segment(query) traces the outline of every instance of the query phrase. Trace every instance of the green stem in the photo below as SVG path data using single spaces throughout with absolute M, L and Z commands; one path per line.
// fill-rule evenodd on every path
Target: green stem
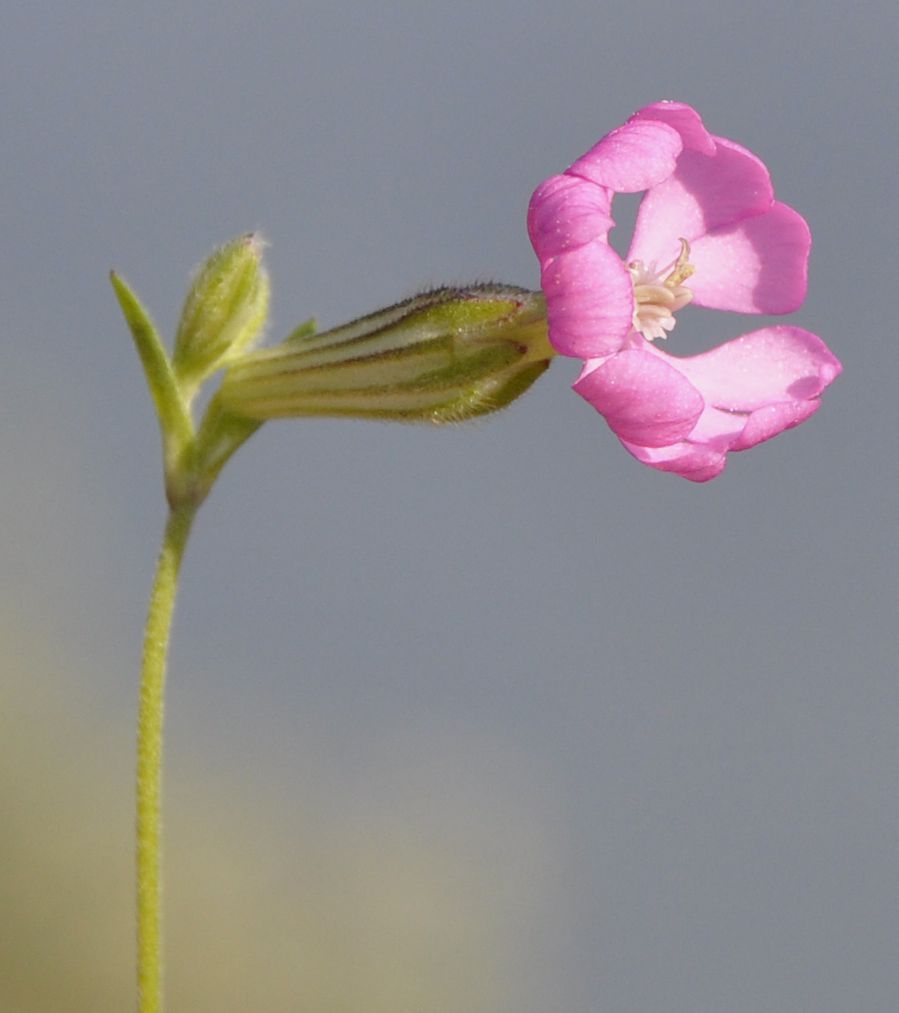
M 190 504 L 170 511 L 157 566 L 145 629 L 138 723 L 137 758 L 137 908 L 138 972 L 138 1013 L 161 1013 L 163 1008 L 162 987 L 161 896 L 160 859 L 161 855 L 160 812 L 165 673 L 172 619 L 181 563 L 197 506 Z

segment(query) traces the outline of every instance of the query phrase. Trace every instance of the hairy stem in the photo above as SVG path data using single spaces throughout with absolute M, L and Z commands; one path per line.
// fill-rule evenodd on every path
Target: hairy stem
M 161 845 L 160 814 L 165 675 L 172 619 L 181 563 L 197 506 L 192 504 L 174 509 L 169 516 L 158 561 L 148 612 L 145 630 L 139 706 L 137 749 L 137 930 L 138 952 L 138 1013 L 162 1013 L 161 873 Z

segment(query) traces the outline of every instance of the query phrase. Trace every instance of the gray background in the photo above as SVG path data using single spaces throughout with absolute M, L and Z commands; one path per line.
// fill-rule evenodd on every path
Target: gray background
M 192 812 L 187 771 L 262 799 L 275 820 L 305 799 L 299 835 L 322 813 L 369 849 L 374 877 L 410 839 L 451 869 L 447 895 L 480 903 L 494 927 L 478 949 L 495 991 L 391 1000 L 393 1009 L 552 1011 L 891 1011 L 899 1009 L 899 832 L 896 632 L 895 5 L 780 2 L 234 4 L 220 1 L 149 5 L 6 3 L 0 25 L 2 404 L 2 612 L 10 674 L 2 706 L 20 724 L 52 706 L 107 722 L 101 766 L 128 804 L 139 636 L 163 514 L 157 432 L 135 356 L 105 277 L 113 265 L 132 282 L 166 333 L 172 333 L 189 272 L 213 246 L 249 228 L 265 231 L 273 288 L 272 341 L 313 312 L 328 327 L 434 284 L 490 278 L 535 287 L 539 273 L 524 230 L 529 193 L 642 104 L 669 96 L 695 104 L 711 129 L 756 150 L 770 167 L 778 196 L 804 213 L 815 235 L 809 296 L 794 321 L 824 336 L 846 368 L 813 421 L 732 460 L 724 476 L 703 487 L 655 473 L 631 460 L 592 410 L 569 390 L 576 364 L 559 360 L 528 396 L 494 419 L 442 431 L 346 421 L 272 422 L 235 457 L 203 510 L 188 555 L 172 656 L 168 742 L 170 895 L 177 893 Z M 686 310 L 668 347 L 691 352 L 748 329 L 741 318 Z M 86 938 L 105 917 L 130 918 L 129 888 L 106 890 L 101 866 Z M 256 916 L 285 886 L 275 877 L 249 890 L 235 935 L 259 935 Z M 95 846 L 130 862 L 130 811 L 114 808 Z M 217 1008 L 177 998 L 186 958 L 170 944 L 173 1009 Z M 458 983 L 467 965 L 441 936 L 432 945 Z M 73 768 L 94 745 L 78 732 L 62 750 Z M 375 1009 L 365 998 L 352 1001 L 269 1008 Z M 169 940 L 179 939 L 181 908 L 171 902 Z M 117 1008 L 101 988 L 92 1009 Z

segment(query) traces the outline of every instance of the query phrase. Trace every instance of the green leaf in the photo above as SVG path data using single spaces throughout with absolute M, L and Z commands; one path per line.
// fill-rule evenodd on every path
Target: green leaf
M 166 450 L 167 462 L 193 440 L 193 425 L 189 412 L 182 399 L 167 353 L 147 312 L 126 282 L 114 272 L 110 272 L 110 279 L 123 314 L 131 332 L 143 368 L 159 421 Z

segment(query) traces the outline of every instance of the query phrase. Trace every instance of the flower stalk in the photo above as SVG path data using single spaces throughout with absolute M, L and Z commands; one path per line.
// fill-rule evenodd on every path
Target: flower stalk
M 197 507 L 187 506 L 170 511 L 157 564 L 145 629 L 140 691 L 137 741 L 137 791 L 136 838 L 138 985 L 138 1013 L 161 1013 L 163 1006 L 162 986 L 161 847 L 161 808 L 164 696 L 167 662 L 172 620 L 182 560 Z
M 269 417 L 335 415 L 437 423 L 466 419 L 504 407 L 533 383 L 555 354 L 548 342 L 543 296 L 519 288 L 488 285 L 431 291 L 323 334 L 315 334 L 314 320 L 299 326 L 280 346 L 257 352 L 250 351 L 265 324 L 269 294 L 268 278 L 261 261 L 262 242 L 248 234 L 216 250 L 199 269 L 190 287 L 170 357 L 146 310 L 126 282 L 113 272 L 111 281 L 140 358 L 157 415 L 162 439 L 165 484 L 169 513 L 155 575 L 145 627 L 138 714 L 136 824 L 138 1013 L 163 1013 L 161 818 L 164 699 L 168 651 L 181 565 L 195 516 L 227 460 Z M 227 369 L 222 387 L 211 395 L 200 423 L 195 425 L 191 406 L 204 383 L 220 368 Z
M 137 966 L 139 1013 L 161 1013 L 163 1004 L 161 813 L 164 701 L 168 649 L 181 565 L 194 518 L 226 460 L 258 427 L 260 423 L 227 415 L 214 396 L 199 427 L 195 427 L 190 405 L 201 383 L 230 356 L 249 346 L 262 327 L 267 310 L 268 280 L 261 266 L 261 245 L 252 237 L 242 237 L 215 252 L 201 268 L 187 296 L 171 358 L 144 307 L 125 281 L 113 272 L 111 282 L 139 353 L 161 430 L 166 493 L 170 508 L 153 584 L 145 628 L 138 710 L 136 796 Z

